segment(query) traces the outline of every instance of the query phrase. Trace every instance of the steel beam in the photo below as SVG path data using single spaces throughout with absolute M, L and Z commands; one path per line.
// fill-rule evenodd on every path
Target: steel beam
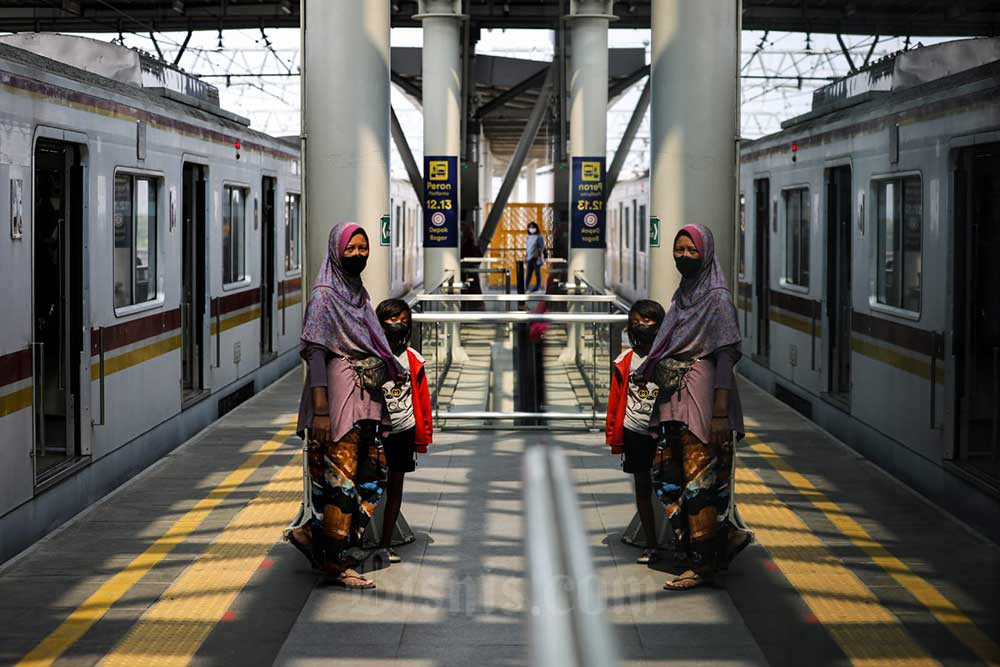
M 479 107 L 475 112 L 475 117 L 481 118 L 502 107 L 522 94 L 530 90 L 541 86 L 544 81 L 547 74 L 548 68 L 545 68 L 527 78 Z
M 617 79 L 609 84 L 608 97 L 610 101 L 622 94 L 632 86 L 640 81 L 644 77 L 648 75 L 650 71 L 650 65 L 644 65 L 625 77 Z
M 422 87 L 416 84 L 407 78 L 393 70 L 390 75 L 392 83 L 396 84 L 407 94 L 412 98 L 415 103 L 419 105 L 422 99 Z
M 397 116 L 394 110 L 390 106 L 390 123 L 391 135 L 406 169 L 408 176 L 415 193 L 419 200 L 422 208 L 424 204 L 424 193 L 423 182 L 419 167 L 416 162 Z
M 651 86 L 648 78 L 630 119 L 629 123 L 621 140 L 607 174 L 605 189 L 605 197 L 609 197 L 617 183 L 621 170 L 628 155 L 635 137 L 641 125 L 643 119 L 649 107 L 651 96 Z

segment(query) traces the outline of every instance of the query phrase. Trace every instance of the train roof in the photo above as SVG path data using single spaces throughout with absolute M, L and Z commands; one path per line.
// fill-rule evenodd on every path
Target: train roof
M 220 107 L 217 88 L 172 66 L 138 51 L 88 38 L 69 35 L 27 33 L 0 37 L 0 59 L 35 69 L 83 84 L 92 94 L 99 91 L 128 97 L 150 106 L 226 127 L 234 132 L 284 145 L 280 139 L 250 128 L 250 120 Z
M 809 112 L 781 122 L 782 131 L 743 144 L 749 148 L 781 136 L 790 131 L 801 131 L 840 120 L 847 114 L 860 114 L 893 104 L 898 101 L 953 85 L 963 80 L 996 78 L 1000 69 L 1000 38 L 978 38 L 948 42 L 895 53 L 872 64 L 867 68 L 817 89 L 813 94 L 812 108 Z

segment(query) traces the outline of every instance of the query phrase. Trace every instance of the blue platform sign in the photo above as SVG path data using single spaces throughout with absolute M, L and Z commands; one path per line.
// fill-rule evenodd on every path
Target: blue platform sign
M 456 156 L 424 156 L 424 183 L 425 193 L 424 216 L 424 247 L 458 247 L 458 173 Z
M 605 195 L 604 191 L 605 173 L 605 157 L 572 157 L 571 195 L 571 248 L 605 248 Z

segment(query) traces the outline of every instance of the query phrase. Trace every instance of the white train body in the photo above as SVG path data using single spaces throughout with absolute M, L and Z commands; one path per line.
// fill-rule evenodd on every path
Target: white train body
M 214 419 L 297 364 L 304 290 L 311 281 L 302 271 L 301 185 L 298 144 L 251 131 L 243 120 L 218 108 L 211 88 L 127 50 L 86 40 L 76 43 L 114 61 L 143 82 L 117 81 L 38 56 L 61 51 L 66 36 L 10 37 L 0 46 L 0 217 L 6 222 L 0 241 L 0 441 L 0 562 L 141 470 Z M 393 232 L 393 288 L 403 294 L 422 278 L 414 197 L 408 185 L 393 185 L 393 204 L 408 221 Z M 186 94 L 170 91 L 178 78 Z
M 737 305 L 744 336 L 742 371 L 898 476 L 997 538 L 1000 489 L 1000 381 L 997 377 L 1000 342 L 1000 271 L 995 266 L 1000 244 L 1000 174 L 1000 40 L 968 40 L 905 53 L 819 92 L 812 113 L 786 123 L 782 132 L 742 145 L 740 174 L 741 218 L 737 225 Z M 619 206 L 641 212 L 649 197 L 646 179 L 618 184 L 609 200 L 608 286 L 633 299 L 647 296 L 649 286 L 634 278 L 634 266 L 648 266 L 647 249 L 634 240 L 620 244 Z

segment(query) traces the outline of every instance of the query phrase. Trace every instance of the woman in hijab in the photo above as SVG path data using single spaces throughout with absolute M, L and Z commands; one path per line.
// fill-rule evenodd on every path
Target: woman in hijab
M 646 360 L 636 373 L 644 380 L 655 378 L 660 386 L 660 398 L 650 426 L 661 434 L 661 447 L 654 464 L 655 490 L 669 517 L 678 549 L 684 552 L 689 569 L 665 584 L 667 590 L 685 590 L 706 583 L 752 540 L 752 533 L 732 524 L 730 512 L 732 450 L 733 432 L 743 438 L 743 417 L 732 368 L 741 356 L 739 349 L 741 338 L 735 307 L 721 266 L 715 255 L 713 236 L 707 227 L 689 224 L 680 230 L 674 240 L 673 253 L 682 280 Z
M 327 257 L 318 274 L 306 311 L 299 353 L 307 361 L 309 370 L 300 403 L 298 433 L 307 437 L 312 510 L 305 513 L 304 522 L 285 533 L 288 540 L 336 583 L 348 588 L 372 588 L 376 585 L 353 569 L 365 558 L 360 548 L 365 528 L 382 495 L 385 478 L 385 458 L 378 439 L 387 417 L 381 383 L 403 377 L 405 372 L 391 350 L 360 277 L 368 259 L 369 244 L 366 232 L 356 223 L 339 223 L 330 232 Z

